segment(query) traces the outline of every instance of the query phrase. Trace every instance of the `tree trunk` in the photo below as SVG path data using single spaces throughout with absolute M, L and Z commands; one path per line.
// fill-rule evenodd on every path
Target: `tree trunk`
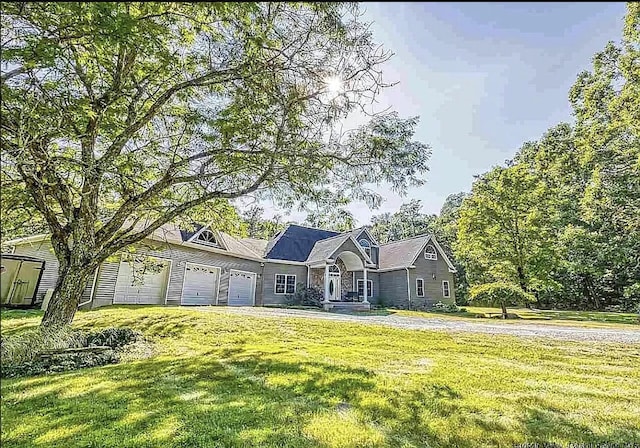
M 522 290 L 526 292 L 527 290 L 526 277 L 525 279 L 524 271 L 522 266 L 518 266 L 517 268 L 518 280 L 520 286 Z
M 501 302 L 502 316 L 503 319 L 507 319 L 507 315 L 508 317 L 506 306 L 504 302 Z
M 96 268 L 83 266 L 64 266 L 61 264 L 59 270 L 57 283 L 42 320 L 41 327 L 48 328 L 62 327 L 71 324 L 84 290 L 89 280 L 93 274 Z

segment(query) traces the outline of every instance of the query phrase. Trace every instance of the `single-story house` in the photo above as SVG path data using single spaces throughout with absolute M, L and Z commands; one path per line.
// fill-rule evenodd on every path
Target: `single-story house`
M 453 285 L 455 268 L 433 236 L 426 235 L 379 245 L 365 227 L 343 233 L 291 224 L 269 241 L 249 238 L 237 238 L 207 226 L 198 226 L 192 231 L 186 231 L 174 225 L 165 225 L 135 247 L 134 255 L 122 253 L 102 263 L 85 289 L 81 309 L 94 308 L 115 304 L 203 305 L 258 306 L 284 304 L 287 297 L 303 286 L 318 288 L 323 293 L 325 308 L 346 306 L 369 308 L 371 304 L 415 309 L 430 306 L 438 302 L 453 303 L 455 298 Z M 39 235 L 5 242 L 17 254 L 46 260 L 46 266 L 36 293 L 36 302 L 41 302 L 48 290 L 56 285 L 58 262 L 52 250 L 48 235 Z

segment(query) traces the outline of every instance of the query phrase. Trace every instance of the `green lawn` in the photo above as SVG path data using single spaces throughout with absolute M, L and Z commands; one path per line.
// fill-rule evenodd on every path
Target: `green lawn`
M 118 325 L 138 328 L 156 342 L 159 353 L 152 359 L 56 375 L 2 381 L 2 447 L 334 447 L 456 447 L 511 446 L 524 442 L 589 443 L 640 442 L 640 345 L 578 343 L 471 334 L 400 330 L 387 327 L 315 320 L 255 318 L 234 314 L 217 307 L 206 313 L 182 308 L 140 307 L 124 308 L 113 307 L 77 314 L 76 326 L 90 328 Z M 37 315 L 24 317 L 15 312 L 2 314 L 2 332 L 15 334 L 37 323 Z
M 589 327 L 600 327 L 604 328 L 614 326 L 620 327 L 619 324 L 640 325 L 640 316 L 636 313 L 621 313 L 590 311 L 558 311 L 544 310 L 536 311 L 526 308 L 508 308 L 508 313 L 518 315 L 519 319 L 512 319 L 503 321 L 498 318 L 492 318 L 492 320 L 507 323 L 525 323 L 528 321 L 535 323 L 547 323 L 553 325 L 567 325 Z M 401 315 L 420 317 L 436 317 L 472 319 L 477 320 L 479 315 L 491 313 L 494 314 L 501 314 L 500 308 L 465 306 L 461 306 L 467 311 L 460 313 L 447 313 L 425 312 L 399 310 L 395 311 Z

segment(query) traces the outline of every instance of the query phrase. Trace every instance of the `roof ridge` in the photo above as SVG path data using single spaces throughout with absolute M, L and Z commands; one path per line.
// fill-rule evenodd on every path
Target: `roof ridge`
M 390 245 L 404 242 L 420 238 L 429 237 L 431 237 L 435 234 L 431 233 L 427 233 L 429 234 L 422 234 L 415 236 L 398 240 L 397 240 L 383 244 L 380 244 L 380 247 L 386 246 Z
M 227 233 L 228 232 L 218 231 L 223 235 L 223 239 L 225 239 L 228 237 L 232 239 L 257 257 L 258 258 L 263 258 L 263 256 L 254 251 L 254 250 L 243 243 L 242 243 L 241 239 L 235 237 Z M 227 251 L 232 252 L 228 249 L 227 247 Z
M 295 226 L 310 229 L 316 230 L 320 230 L 326 232 L 330 232 L 340 234 L 342 234 L 342 232 L 338 232 L 334 230 L 324 229 L 317 227 L 308 226 L 300 224 L 294 223 L 290 223 L 292 224 L 288 224 L 288 226 Z

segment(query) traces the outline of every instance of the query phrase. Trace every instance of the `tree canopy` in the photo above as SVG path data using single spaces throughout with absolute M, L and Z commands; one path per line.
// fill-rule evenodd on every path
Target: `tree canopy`
M 401 119 L 396 112 L 374 115 L 368 123 L 344 135 L 334 125 L 356 110 L 363 110 L 385 86 L 380 69 L 391 54 L 375 42 L 366 24 L 361 21 L 357 5 L 340 3 L 2 3 L 2 143 L 3 221 L 17 223 L 27 218 L 51 232 L 53 248 L 60 263 L 60 276 L 43 324 L 70 322 L 82 288 L 91 273 L 106 257 L 139 241 L 169 221 L 184 222 L 215 222 L 220 229 L 236 220 L 227 200 L 250 194 L 273 199 L 279 206 L 290 207 L 301 202 L 361 200 L 374 207 L 381 197 L 368 185 L 369 179 L 387 183 L 400 192 L 421 183 L 429 153 L 427 146 L 412 139 L 418 118 Z

